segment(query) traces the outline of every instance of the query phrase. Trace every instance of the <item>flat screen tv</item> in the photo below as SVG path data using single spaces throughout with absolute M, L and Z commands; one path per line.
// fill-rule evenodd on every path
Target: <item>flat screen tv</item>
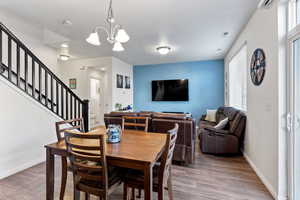
M 177 80 L 162 80 L 152 81 L 152 101 L 188 101 L 189 99 L 189 92 L 188 79 L 181 79 Z

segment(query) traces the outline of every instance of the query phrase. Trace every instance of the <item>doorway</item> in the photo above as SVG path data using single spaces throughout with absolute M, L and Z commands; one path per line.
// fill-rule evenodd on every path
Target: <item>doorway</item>
M 101 100 L 102 95 L 101 84 L 101 80 L 96 78 L 90 78 L 90 121 L 90 127 L 93 128 L 104 124 L 103 120 L 103 114 L 104 116 L 102 105 L 103 104 Z

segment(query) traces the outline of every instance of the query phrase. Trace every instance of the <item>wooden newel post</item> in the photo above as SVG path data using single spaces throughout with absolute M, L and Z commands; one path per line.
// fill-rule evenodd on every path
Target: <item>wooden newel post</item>
M 85 130 L 83 131 L 88 132 L 89 130 L 89 100 L 83 100 L 82 111 L 82 115 L 84 122 L 84 128 Z

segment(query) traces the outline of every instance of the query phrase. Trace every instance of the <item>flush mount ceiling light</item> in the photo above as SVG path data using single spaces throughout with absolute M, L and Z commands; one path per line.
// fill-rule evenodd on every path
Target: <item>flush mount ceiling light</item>
M 72 26 L 73 25 L 72 21 L 71 21 L 67 19 L 66 19 L 62 21 L 62 25 L 67 26 Z
M 216 53 L 221 53 L 223 50 L 220 48 L 219 47 L 216 51 Z
M 171 48 L 167 46 L 160 46 L 162 47 L 158 47 L 156 50 L 162 55 L 165 55 L 169 53 L 171 50 Z
M 98 32 L 100 30 L 104 30 L 104 31 L 107 35 L 107 41 L 111 44 L 113 44 L 113 51 L 124 51 L 124 48 L 122 44 L 128 42 L 130 38 L 126 31 L 122 28 L 122 26 L 118 24 L 114 24 L 115 22 L 112 6 L 112 0 L 110 0 L 110 1 L 106 22 L 108 24 L 108 28 L 101 26 L 96 27 L 86 40 L 89 43 L 93 45 L 97 46 L 101 45 Z
M 65 61 L 69 60 L 70 56 L 69 53 L 69 48 L 68 44 L 64 44 L 66 43 L 62 44 L 60 48 L 60 52 L 59 56 L 60 60 Z

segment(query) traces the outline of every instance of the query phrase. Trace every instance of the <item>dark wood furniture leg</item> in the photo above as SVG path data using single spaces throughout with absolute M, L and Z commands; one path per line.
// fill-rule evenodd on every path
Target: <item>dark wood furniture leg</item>
M 46 199 L 49 200 L 54 200 L 54 156 L 51 151 L 51 149 L 47 148 L 46 151 Z
M 124 182 L 123 190 L 124 188 L 123 193 L 123 200 L 128 200 L 128 187 Z
M 146 165 L 144 169 L 144 199 L 147 200 L 152 200 L 153 181 L 152 178 L 153 177 L 152 170 L 152 165 L 150 164 L 148 165 Z
M 169 177 L 167 181 L 168 188 L 168 192 L 169 200 L 173 200 L 173 195 L 172 180 L 172 172 L 171 168 L 173 167 L 170 167 Z
M 137 198 L 141 198 L 142 190 L 140 189 L 139 188 Z
M 67 179 L 67 175 L 68 171 L 67 166 L 67 161 L 66 157 L 61 157 L 62 165 L 62 172 L 61 183 L 60 196 L 60 200 L 63 200 L 64 198 L 65 191 Z
M 135 200 L 135 188 L 131 188 L 132 190 L 131 200 Z

